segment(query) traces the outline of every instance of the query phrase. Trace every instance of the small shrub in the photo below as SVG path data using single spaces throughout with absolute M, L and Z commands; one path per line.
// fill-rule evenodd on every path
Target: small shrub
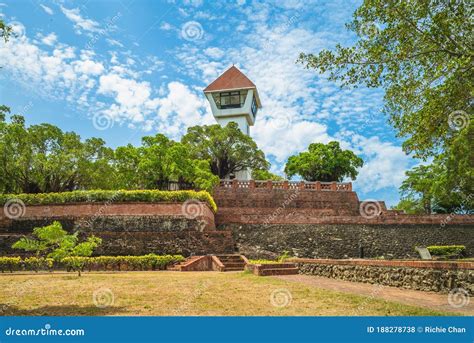
M 6 271 L 14 272 L 13 271 L 21 270 L 21 263 L 22 261 L 20 257 L 0 257 L 0 270 L 3 274 Z
M 250 260 L 248 261 L 252 264 L 269 264 L 282 263 L 279 261 L 273 260 L 257 259 L 255 260 Z
M 53 260 L 52 258 L 32 257 L 28 257 L 23 260 L 24 269 L 28 271 L 33 271 L 37 272 L 41 270 L 48 270 L 48 271 L 52 270 L 53 266 Z
M 465 254 L 466 247 L 462 245 L 452 245 L 448 246 L 428 246 L 427 249 L 429 251 L 431 255 L 438 256 L 447 256 L 451 255 L 462 256 Z

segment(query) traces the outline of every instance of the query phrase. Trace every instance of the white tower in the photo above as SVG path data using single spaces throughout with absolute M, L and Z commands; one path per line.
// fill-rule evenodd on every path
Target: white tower
M 241 131 L 249 136 L 250 133 L 250 126 L 254 125 L 256 118 L 257 112 L 261 105 L 257 89 L 254 83 L 249 79 L 238 69 L 233 65 L 203 90 L 211 106 L 211 110 L 219 125 L 226 126 L 229 122 L 233 122 L 237 123 Z M 240 172 L 236 173 L 235 178 L 248 181 L 251 177 L 251 173 L 248 169 Z

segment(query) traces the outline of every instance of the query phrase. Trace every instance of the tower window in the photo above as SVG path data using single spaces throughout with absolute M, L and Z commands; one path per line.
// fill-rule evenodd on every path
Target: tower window
M 257 98 L 253 97 L 251 107 L 252 114 L 253 114 L 255 118 L 256 116 L 257 110 L 257 106 L 256 99 Z
M 229 108 L 238 108 L 242 107 L 243 101 L 242 103 L 242 98 L 240 92 L 241 91 L 233 91 L 231 92 L 221 92 L 220 95 L 220 108 L 224 109 Z

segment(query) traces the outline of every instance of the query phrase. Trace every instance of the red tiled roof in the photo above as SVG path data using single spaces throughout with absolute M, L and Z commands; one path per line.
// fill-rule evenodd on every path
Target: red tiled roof
M 243 88 L 256 88 L 255 84 L 242 73 L 239 69 L 234 66 L 232 66 L 221 75 L 204 89 L 204 92 L 210 92 L 219 90 L 223 90 Z

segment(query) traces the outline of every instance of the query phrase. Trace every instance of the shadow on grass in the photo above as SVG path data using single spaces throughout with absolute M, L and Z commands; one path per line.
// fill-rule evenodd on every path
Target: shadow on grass
M 0 303 L 0 316 L 83 316 L 98 316 L 115 315 L 119 313 L 124 316 L 128 310 L 124 307 L 112 306 L 104 308 L 99 308 L 95 306 L 62 305 L 50 306 L 45 306 L 32 309 L 22 309 L 15 306 Z

